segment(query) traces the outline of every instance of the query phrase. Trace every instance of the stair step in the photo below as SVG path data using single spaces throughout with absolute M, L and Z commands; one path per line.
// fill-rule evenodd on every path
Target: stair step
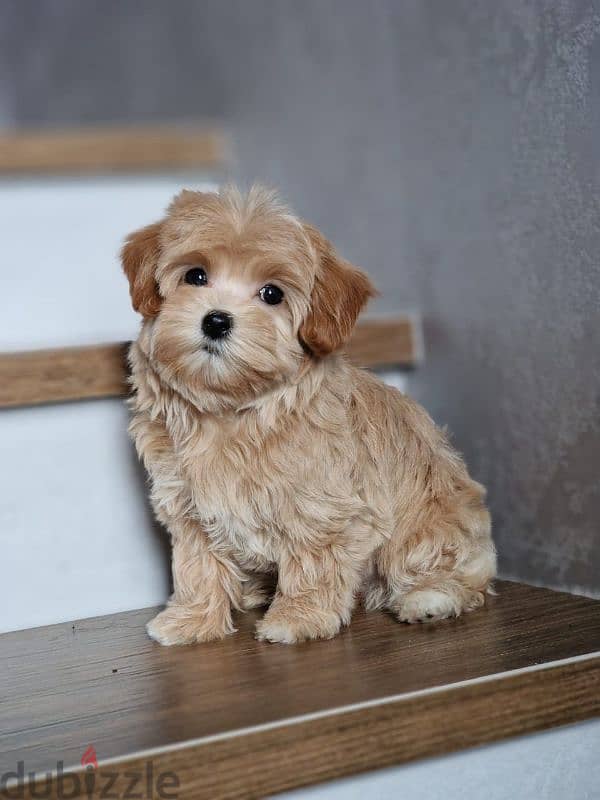
M 87 781 L 95 779 L 94 797 L 115 773 L 114 789 L 122 796 L 134 773 L 155 782 L 162 777 L 183 798 L 262 796 L 283 790 L 579 721 L 600 714 L 600 602 L 594 600 L 501 580 L 485 608 L 455 620 L 416 626 L 402 625 L 385 613 L 357 610 L 351 626 L 334 640 L 289 646 L 256 642 L 252 633 L 258 612 L 240 616 L 237 634 L 220 643 L 166 649 L 149 640 L 143 628 L 156 609 L 146 609 L 0 635 L 3 699 L 0 720 L 0 774 L 17 770 L 19 761 L 43 783 L 45 771 L 53 771 L 50 781 L 55 796 L 61 771 L 79 782 L 81 797 L 87 793 L 82 762 L 97 758 L 98 768 L 87 766 Z
M 94 398 L 119 396 L 127 393 L 126 353 L 130 342 L 115 343 L 29 351 L 0 353 L 0 408 Z M 420 336 L 419 319 L 414 316 L 390 316 L 364 319 L 359 322 L 348 347 L 349 356 L 355 363 L 365 367 L 400 366 L 415 367 L 421 356 L 419 348 Z
M 165 125 L 161 126 L 144 125 L 140 126 L 116 126 L 53 130 L 17 130 L 0 134 L 0 174 L 9 175 L 36 174 L 94 174 L 128 172 L 144 172 L 190 168 L 213 169 L 223 167 L 229 158 L 230 145 L 223 132 L 212 127 Z

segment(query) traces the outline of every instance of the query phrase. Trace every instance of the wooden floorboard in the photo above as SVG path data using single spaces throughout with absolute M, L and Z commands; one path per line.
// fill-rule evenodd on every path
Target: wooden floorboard
M 27 772 L 56 769 L 58 761 L 77 769 L 84 751 L 93 744 L 99 760 L 98 782 L 105 772 L 143 769 L 176 770 L 183 797 L 249 797 L 444 752 L 588 718 L 600 714 L 600 657 L 600 605 L 598 601 L 502 581 L 486 608 L 456 620 L 420 626 L 404 626 L 385 613 L 357 611 L 351 627 L 334 640 L 290 646 L 257 642 L 252 635 L 258 612 L 240 616 L 237 634 L 220 643 L 164 649 L 147 638 L 143 627 L 154 611 L 148 609 L 1 635 L 0 775 L 23 761 Z
M 8 353 L 0 353 L 0 408 L 5 408 L 77 400 L 119 396 L 127 392 L 127 376 L 126 353 L 130 343 L 118 342 L 108 344 Z M 348 347 L 348 354 L 355 364 L 366 367 L 397 366 L 412 367 L 420 359 L 418 322 L 410 317 L 389 317 L 361 320 Z

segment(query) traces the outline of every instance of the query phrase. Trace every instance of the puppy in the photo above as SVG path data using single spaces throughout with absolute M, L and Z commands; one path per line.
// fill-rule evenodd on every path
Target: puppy
M 254 187 L 246 196 L 231 187 L 216 195 L 184 191 L 172 201 L 163 219 L 128 236 L 121 254 L 134 308 L 143 316 L 141 332 L 129 351 L 133 385 L 131 434 L 151 480 L 151 502 L 157 517 L 171 535 L 174 592 L 167 605 L 148 625 L 149 636 L 164 645 L 214 641 L 234 632 L 232 612 L 270 604 L 256 629 L 258 639 L 288 643 L 333 636 L 349 621 L 359 593 L 368 609 L 385 608 L 409 623 L 453 617 L 482 605 L 497 565 L 483 488 L 469 477 L 464 463 L 421 407 L 368 373 L 352 367 L 341 352 L 351 334 L 359 313 L 374 291 L 368 276 L 341 258 L 317 229 L 293 216 L 269 191 Z

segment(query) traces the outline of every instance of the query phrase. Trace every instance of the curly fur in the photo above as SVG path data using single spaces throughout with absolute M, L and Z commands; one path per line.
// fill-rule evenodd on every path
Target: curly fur
M 357 596 L 362 595 L 368 608 L 387 608 L 406 622 L 453 616 L 480 606 L 495 574 L 496 559 L 482 487 L 469 477 L 463 462 L 422 408 L 372 375 L 351 366 L 340 352 L 373 288 L 365 274 L 343 260 L 317 230 L 296 218 L 270 193 L 256 188 L 246 195 L 230 188 L 219 194 L 182 193 L 171 203 L 165 219 L 129 236 L 122 253 L 134 305 L 144 316 L 141 332 L 130 352 L 133 385 L 131 434 L 151 479 L 151 506 L 172 537 L 174 593 L 167 606 L 148 626 L 150 636 L 165 645 L 220 639 L 234 631 L 233 612 L 271 603 L 256 628 L 258 638 L 287 643 L 334 636 L 350 619 Z M 200 325 L 204 314 L 213 309 L 227 310 L 234 319 L 233 331 L 216 351 L 206 351 Z M 270 281 L 284 290 L 285 302 L 271 307 L 261 302 L 257 290 Z M 201 264 L 210 278 L 207 286 L 190 286 L 182 280 L 187 268 Z

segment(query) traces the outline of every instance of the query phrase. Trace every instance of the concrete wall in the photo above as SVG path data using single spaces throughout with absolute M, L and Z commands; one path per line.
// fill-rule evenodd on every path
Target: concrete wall
M 453 434 L 477 477 L 489 487 L 503 574 L 555 586 L 600 593 L 600 485 L 600 349 L 597 344 L 600 310 L 598 185 L 600 180 L 600 8 L 589 0 L 373 0 L 205 0 L 201 2 L 41 0 L 31 3 L 3 1 L 0 19 L 0 114 L 7 125 L 218 117 L 232 130 L 238 147 L 234 178 L 274 182 L 300 212 L 325 229 L 347 256 L 371 270 L 383 292 L 379 305 L 387 310 L 419 306 L 426 318 L 429 356 L 426 365 L 411 377 L 410 389 Z

